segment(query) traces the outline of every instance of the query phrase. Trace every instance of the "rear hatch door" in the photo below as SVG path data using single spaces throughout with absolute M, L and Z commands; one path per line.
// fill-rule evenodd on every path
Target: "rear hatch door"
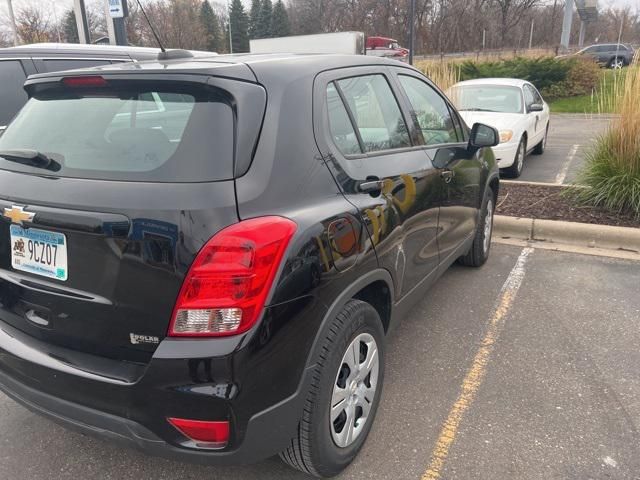
M 249 95 L 255 108 L 264 113 L 264 89 L 254 84 L 220 79 L 221 87 L 210 79 L 198 82 L 154 77 L 115 79 L 105 76 L 40 82 L 30 88 L 31 99 L 0 139 L 0 327 L 3 322 L 47 344 L 101 357 L 144 363 L 149 360 L 158 343 L 164 338 L 184 276 L 200 248 L 218 230 L 238 221 L 233 180 L 235 157 L 245 151 L 251 152 L 258 136 L 261 114 L 238 134 L 239 108 Z

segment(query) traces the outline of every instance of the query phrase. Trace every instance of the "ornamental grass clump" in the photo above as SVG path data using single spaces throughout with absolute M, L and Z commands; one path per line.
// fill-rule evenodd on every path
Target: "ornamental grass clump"
M 640 227 L 640 67 L 636 64 L 622 73 L 620 88 L 615 88 L 613 111 L 618 114 L 605 134 L 598 139 L 594 147 L 588 152 L 586 165 L 579 178 L 579 183 L 589 188 L 576 189 L 575 193 L 579 199 L 588 204 L 599 206 L 618 212 L 630 212 L 638 218 Z

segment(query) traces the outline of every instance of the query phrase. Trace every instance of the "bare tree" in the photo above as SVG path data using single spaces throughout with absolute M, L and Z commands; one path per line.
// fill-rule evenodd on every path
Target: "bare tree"
M 25 43 L 32 43 L 51 42 L 56 40 L 55 27 L 52 23 L 49 15 L 45 13 L 43 9 L 34 5 L 30 5 L 20 9 L 16 13 L 16 25 L 19 38 Z

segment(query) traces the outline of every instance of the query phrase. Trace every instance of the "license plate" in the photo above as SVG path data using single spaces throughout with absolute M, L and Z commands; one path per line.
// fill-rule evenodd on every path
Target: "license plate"
M 67 258 L 67 242 L 64 234 L 31 228 L 25 229 L 17 225 L 10 225 L 10 231 L 12 267 L 17 270 L 28 272 L 33 274 L 64 281 L 68 279 Z

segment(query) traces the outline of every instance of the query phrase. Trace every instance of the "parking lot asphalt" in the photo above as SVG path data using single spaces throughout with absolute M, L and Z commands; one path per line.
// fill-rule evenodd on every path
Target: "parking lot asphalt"
M 377 420 L 361 455 L 339 478 L 346 479 L 617 479 L 640 479 L 640 295 L 640 264 L 631 261 L 538 250 L 495 244 L 489 262 L 479 271 L 454 265 L 389 337 L 385 384 Z M 299 479 L 308 478 L 284 466 L 277 458 L 252 466 L 221 468 L 188 465 L 157 459 L 67 430 L 31 413 L 0 393 L 0 479 L 136 479 Z
M 611 120 L 610 116 L 569 114 L 551 114 L 550 127 L 546 151 L 543 155 L 530 155 L 526 158 L 522 176 L 517 180 L 560 184 L 574 182 L 584 162 L 584 156 L 597 137 L 605 131 Z

